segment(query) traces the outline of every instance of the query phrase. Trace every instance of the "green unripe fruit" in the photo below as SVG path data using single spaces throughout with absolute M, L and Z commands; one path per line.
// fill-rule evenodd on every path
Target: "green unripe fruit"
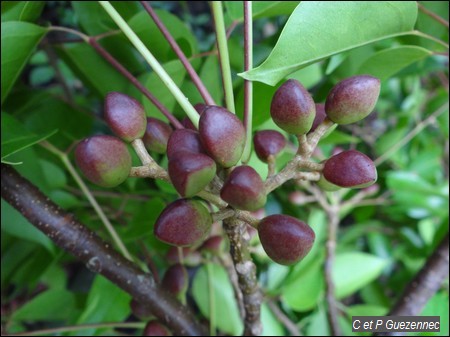
M 105 120 L 111 129 L 118 137 L 127 142 L 131 142 L 136 139 L 143 138 L 146 128 L 147 122 L 143 106 L 135 99 L 127 95 L 116 92 L 111 92 L 106 97 L 104 111 Z
M 348 188 L 362 188 L 367 187 L 375 183 L 377 179 L 377 170 L 372 160 L 364 154 L 355 150 L 348 150 L 350 151 L 345 151 L 333 156 L 326 161 L 322 173 L 326 180 L 335 185 Z
M 189 199 L 179 199 L 167 206 L 160 215 L 156 222 L 154 229 L 154 233 L 158 239 L 169 244 L 177 246 L 190 246 L 197 245 L 203 241 L 207 235 L 213 222 L 211 214 L 201 201 Z
M 104 187 L 114 187 L 120 184 L 127 179 L 132 165 L 131 157 L 124 142 L 114 136 L 100 135 L 87 138 L 80 142 L 75 149 L 75 159 L 78 166 L 86 178 L 94 184 Z
M 143 141 L 145 146 L 148 151 L 150 151 L 162 154 L 166 152 L 168 140 L 172 132 L 172 128 L 166 123 L 162 121 L 151 117 L 147 117 L 147 125 L 145 133 L 143 137 Z
M 348 124 L 356 122 L 365 118 L 372 112 L 378 99 L 380 91 L 380 79 L 367 75 L 361 75 L 348 78 L 340 82 L 332 88 L 327 97 L 325 105 L 325 110 L 330 120 L 338 124 Z
M 331 192 L 337 191 L 342 188 L 330 182 L 321 174 L 320 178 L 317 182 L 318 187 L 324 191 Z
M 282 129 L 292 134 L 299 135 L 306 134 L 311 129 L 315 116 L 315 105 L 311 96 L 299 81 L 292 79 L 290 79 L 277 89 L 272 99 L 270 111 L 273 121 Z
M 224 108 L 217 106 L 208 106 L 200 116 L 199 125 L 199 132 L 202 143 L 209 155 L 221 166 L 227 168 L 235 165 L 241 159 L 245 144 L 245 129 L 241 121 L 233 114 Z
M 226 181 L 225 181 L 220 193 L 221 198 L 232 206 L 239 209 L 251 211 L 255 211 L 263 207 L 267 200 L 264 183 L 258 173 L 250 166 L 244 165 L 237 167 L 231 172 Z
M 290 216 L 282 215 L 277 214 L 269 216 L 261 220 L 258 226 L 258 234 L 263 248 L 269 257 L 274 261 L 283 265 L 289 265 L 297 263 L 307 255 L 311 249 L 315 239 L 314 231 L 305 223 L 297 219 Z

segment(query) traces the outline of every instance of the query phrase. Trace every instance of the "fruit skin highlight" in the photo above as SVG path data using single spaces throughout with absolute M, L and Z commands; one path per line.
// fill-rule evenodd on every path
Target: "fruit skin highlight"
M 123 141 L 115 137 L 106 135 L 100 135 L 87 138 L 81 141 L 77 146 L 75 150 L 75 159 L 78 166 L 86 178 L 93 183 L 100 186 L 109 188 L 117 186 L 126 180 L 131 169 L 132 161 L 126 145 Z
M 348 124 L 356 122 L 365 118 L 372 112 L 378 99 L 380 91 L 380 79 L 367 75 L 361 75 L 348 78 L 340 82 L 332 88 L 327 97 L 325 105 L 325 111 L 329 119 L 338 124 Z
M 311 128 L 316 114 L 314 101 L 309 93 L 298 80 L 290 79 L 277 89 L 272 99 L 270 111 L 273 121 L 286 132 L 297 135 L 302 135 L 307 133 Z
M 258 232 L 260 240 L 264 250 L 271 259 L 277 263 L 284 265 L 291 265 L 300 261 L 308 254 L 312 247 L 315 239 L 315 233 L 307 224 L 291 216 L 277 214 L 269 216 L 261 220 L 258 226 Z
M 177 246 L 190 246 L 197 245 L 203 241 L 207 236 L 213 222 L 211 214 L 201 201 L 189 199 L 180 199 L 173 202 L 166 207 L 160 215 L 155 224 L 154 233 L 158 239 L 169 244 Z
M 136 139 L 142 138 L 146 130 L 147 122 L 143 106 L 135 99 L 127 95 L 117 92 L 111 92 L 105 97 L 104 116 L 106 121 L 110 128 L 118 137 L 127 142 L 131 142 Z
M 367 187 L 373 184 L 377 181 L 377 170 L 372 160 L 364 154 L 355 150 L 351 150 L 347 151 L 344 151 L 326 160 L 322 173 L 324 178 L 330 183 L 341 187 L 352 188 L 362 188 Z

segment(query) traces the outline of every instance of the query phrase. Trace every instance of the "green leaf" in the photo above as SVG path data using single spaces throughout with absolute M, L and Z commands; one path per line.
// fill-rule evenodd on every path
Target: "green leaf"
M 287 15 L 291 14 L 296 7 L 300 1 L 252 1 L 252 14 L 253 18 L 271 17 L 281 15 Z M 231 17 L 232 20 L 236 20 L 243 21 L 243 6 L 241 2 L 227 1 L 224 3 L 227 10 L 227 14 Z
M 240 335 L 243 330 L 243 324 L 238 313 L 239 312 L 235 298 L 232 286 L 228 278 L 226 271 L 221 266 L 214 264 L 209 264 L 208 266 L 204 265 L 198 270 L 194 277 L 192 287 L 192 294 L 203 315 L 209 319 L 211 312 L 209 304 L 209 285 L 207 267 L 211 268 L 213 277 L 211 281 L 213 287 L 215 302 L 214 311 L 216 319 L 217 327 L 219 330 L 232 335 Z
M 48 30 L 44 28 L 27 22 L 9 21 L 11 22 L 2 23 L 1 36 L 1 88 L 2 86 L 1 101 L 2 104 L 13 86 L 35 48 Z
M 389 261 L 370 254 L 359 252 L 346 252 L 346 253 L 337 254 L 332 274 L 335 287 L 336 298 L 341 299 L 352 294 L 370 283 L 379 277 L 384 269 L 387 265 Z
M 265 303 L 263 303 L 261 307 L 261 323 L 262 321 L 263 330 L 261 336 L 285 336 L 283 326 Z
M 379 78 L 380 80 L 384 80 L 395 74 L 402 69 L 410 65 L 431 55 L 432 55 L 432 52 L 423 48 L 415 46 L 401 46 L 383 50 L 376 53 L 367 59 L 359 68 L 356 74 L 365 74 L 372 75 Z
M 348 316 L 382 316 L 387 315 L 388 311 L 388 308 L 383 306 L 375 305 L 362 304 L 358 305 L 354 305 L 350 307 L 347 308 L 347 312 Z
M 2 1 L 1 6 L 1 19 L 2 23 L 8 21 L 23 21 L 34 22 L 40 15 L 45 4 L 45 1 Z
M 372 2 L 368 1 L 358 2 L 345 2 L 305 1 L 300 3 L 290 17 L 283 30 L 277 43 L 272 52 L 261 66 L 239 75 L 246 79 L 274 85 L 289 74 L 308 65 L 338 53 L 379 40 L 409 32 L 413 29 L 417 15 L 417 2 L 409 1 L 398 2 L 394 1 Z
M 20 151 L 40 142 L 56 133 L 57 130 L 53 130 L 45 133 L 35 134 L 29 131 L 18 121 L 12 116 L 6 113 L 1 112 L 1 158 L 3 163 L 5 158 L 12 154 Z
M 19 320 L 33 321 L 42 320 L 46 321 L 50 319 L 53 321 L 60 320 L 66 320 L 75 309 L 76 305 L 75 295 L 67 290 L 57 289 L 49 290 L 37 296 L 13 313 L 12 318 L 17 321 Z

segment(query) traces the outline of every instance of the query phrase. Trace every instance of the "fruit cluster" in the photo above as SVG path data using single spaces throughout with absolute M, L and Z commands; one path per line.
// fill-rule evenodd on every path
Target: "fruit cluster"
M 75 152 L 76 162 L 88 180 L 103 187 L 113 187 L 122 183 L 129 175 L 133 167 L 126 143 L 141 144 L 151 153 L 167 154 L 168 162 L 167 177 L 182 198 L 171 203 L 161 213 L 154 226 L 154 233 L 160 240 L 172 245 L 183 247 L 197 247 L 205 240 L 215 219 L 208 206 L 207 201 L 227 211 L 233 216 L 261 209 L 266 204 L 269 179 L 271 183 L 284 182 L 282 176 L 287 174 L 286 167 L 277 174 L 273 173 L 264 181 L 254 168 L 240 163 L 246 140 L 246 131 L 240 119 L 223 107 L 198 104 L 194 106 L 200 115 L 198 129 L 188 120 L 182 121 L 185 128 L 173 130 L 168 124 L 154 118 L 146 118 L 142 105 L 134 99 L 126 95 L 114 92 L 107 95 L 105 103 L 105 120 L 116 136 L 94 136 L 79 142 Z M 311 162 L 310 156 L 319 139 L 331 131 L 336 124 L 349 124 L 363 119 L 373 110 L 380 91 L 380 81 L 373 77 L 365 75 L 351 77 L 340 82 L 329 92 L 325 104 L 316 104 L 309 93 L 298 81 L 290 79 L 280 86 L 273 96 L 270 111 L 273 120 L 282 130 L 299 138 L 299 149 L 292 163 Z M 270 215 L 255 223 L 262 246 L 269 257 L 278 263 L 288 265 L 300 261 L 311 249 L 315 236 L 313 230 L 304 222 L 286 215 Z M 313 180 L 324 190 L 335 190 L 341 188 L 362 188 L 372 185 L 377 179 L 376 169 L 369 157 L 355 150 L 341 152 L 320 163 L 316 163 Z M 274 130 L 263 130 L 255 133 L 253 140 L 255 152 L 260 160 L 273 166 L 277 157 L 286 146 L 287 140 L 283 134 Z M 289 165 L 292 179 L 301 166 Z M 143 165 L 159 165 L 153 159 Z M 204 198 L 204 192 L 217 199 Z

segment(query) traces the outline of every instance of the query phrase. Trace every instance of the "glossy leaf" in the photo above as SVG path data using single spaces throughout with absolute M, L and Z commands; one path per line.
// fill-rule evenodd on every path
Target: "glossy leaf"
M 356 74 L 363 74 L 372 75 L 379 78 L 381 80 L 385 80 L 404 68 L 433 54 L 432 52 L 423 48 L 415 46 L 402 46 L 386 49 L 376 53 L 370 57 L 361 64 Z
M 257 18 L 268 17 L 279 15 L 287 15 L 291 14 L 296 7 L 300 1 L 252 1 L 252 14 L 253 18 Z M 241 2 L 226 1 L 225 4 L 228 15 L 234 20 L 243 21 L 243 6 Z
M 39 42 L 47 32 L 47 29 L 30 23 L 25 22 L 9 21 L 11 22 L 2 23 L 1 36 L 1 85 L 2 89 L 1 98 L 1 102 L 3 103 L 22 70 Z
M 45 4 L 45 1 L 3 1 L 1 5 L 1 22 L 12 21 L 21 21 L 34 22 L 40 15 Z
M 375 2 L 366 1 L 362 2 L 335 2 L 309 1 L 300 3 L 290 17 L 283 30 L 277 43 L 272 52 L 262 65 L 250 71 L 240 74 L 244 78 L 255 81 L 260 81 L 268 84 L 274 85 L 289 74 L 310 64 L 346 50 L 408 32 L 412 30 L 417 17 L 417 3 L 411 1 L 397 2 L 393 1 Z
M 346 253 L 338 254 L 336 257 L 335 264 L 332 272 L 335 289 L 336 298 L 341 299 L 352 294 L 370 283 L 379 277 L 384 269 L 387 265 L 389 261 L 370 254 L 359 252 L 348 252 Z
M 197 272 L 193 280 L 192 291 L 193 296 L 202 313 L 206 318 L 210 317 L 211 311 L 209 305 L 209 292 L 207 268 L 211 268 L 213 277 L 211 283 L 213 286 L 215 301 L 214 311 L 216 318 L 217 328 L 226 333 L 233 335 L 240 335 L 243 329 L 243 325 L 239 315 L 239 313 L 232 286 L 228 278 L 226 271 L 221 266 L 214 264 L 209 264 L 209 266 L 203 265 Z

